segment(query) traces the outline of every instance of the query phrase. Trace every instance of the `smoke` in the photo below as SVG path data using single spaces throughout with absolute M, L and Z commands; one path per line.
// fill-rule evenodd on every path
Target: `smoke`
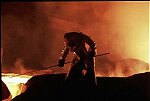
M 148 58 L 148 24 L 147 26 L 148 16 L 147 18 L 148 7 L 147 2 L 136 3 L 132 2 L 128 3 L 118 2 L 26 2 L 14 2 L 12 3 L 2 3 L 2 36 L 3 58 L 3 66 L 2 70 L 12 68 L 19 68 L 13 65 L 19 57 L 23 62 L 24 68 L 29 69 L 36 69 L 42 66 L 50 66 L 57 63 L 61 52 L 63 48 L 63 36 L 65 32 L 73 31 L 82 32 L 90 36 L 97 44 L 97 48 L 98 54 L 108 52 L 112 53 L 108 56 L 100 57 L 96 59 L 96 67 L 102 68 L 97 70 L 105 71 L 113 71 L 116 65 L 116 61 L 128 58 L 134 58 L 141 59 L 147 62 Z M 70 53 L 66 61 L 70 61 L 72 57 Z M 70 67 L 67 64 L 64 70 Z M 62 70 L 57 68 L 56 71 Z M 139 56 L 139 53 L 144 54 Z M 140 46 L 136 45 L 140 43 Z M 102 67 L 108 68 L 108 70 Z M 139 42 L 135 40 L 141 41 Z
M 21 74 L 27 72 L 24 66 L 24 62 L 21 58 L 17 58 L 17 59 L 14 64 L 14 67 L 17 68 L 19 74 L 20 72 Z

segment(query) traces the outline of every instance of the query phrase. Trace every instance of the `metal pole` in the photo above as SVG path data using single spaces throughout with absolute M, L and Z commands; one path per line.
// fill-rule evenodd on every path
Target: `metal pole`
M 42 66 L 42 68 L 31 71 L 20 74 L 12 76 L 10 77 L 14 77 L 27 74 L 31 73 L 42 70 L 54 67 L 57 67 L 58 65 L 59 64 L 51 66 L 45 67 L 43 68 Z M 111 54 L 109 53 L 103 53 L 105 54 L 101 54 L 94 56 L 97 57 L 104 55 Z M 72 61 L 68 61 L 70 62 L 65 62 L 64 64 L 72 63 Z

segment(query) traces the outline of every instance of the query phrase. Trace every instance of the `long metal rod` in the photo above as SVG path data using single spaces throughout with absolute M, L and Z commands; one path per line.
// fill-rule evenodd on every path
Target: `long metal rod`
M 43 67 L 35 70 L 23 73 L 16 75 L 10 77 L 14 77 L 27 74 L 31 73 L 42 70 L 54 67 L 57 67 L 58 65 L 59 64 L 51 66 L 45 67 L 43 69 Z M 101 56 L 106 55 L 111 53 L 103 53 L 105 54 L 101 54 L 94 56 L 97 57 Z M 70 62 L 65 62 L 64 64 L 72 63 L 72 61 L 68 61 Z

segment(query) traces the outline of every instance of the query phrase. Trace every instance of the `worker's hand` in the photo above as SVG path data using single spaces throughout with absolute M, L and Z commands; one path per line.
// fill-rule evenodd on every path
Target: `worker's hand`
M 61 67 L 63 67 L 65 62 L 65 59 L 60 59 L 58 62 L 58 66 Z
M 95 51 L 89 51 L 88 53 L 88 57 L 91 58 L 95 57 L 96 53 Z

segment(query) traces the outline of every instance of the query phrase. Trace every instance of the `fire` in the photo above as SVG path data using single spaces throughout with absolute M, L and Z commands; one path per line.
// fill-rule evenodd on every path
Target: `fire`
M 16 76 L 19 74 L 10 73 L 6 74 L 2 73 L 2 79 L 3 81 L 7 86 L 12 96 L 12 99 L 18 95 L 24 92 L 26 89 L 25 83 L 33 76 L 24 75 Z
M 150 71 L 149 66 L 149 64 L 143 61 L 136 59 L 128 58 L 130 59 L 125 59 L 115 62 L 117 61 L 111 61 L 108 59 L 103 58 L 100 62 L 100 60 L 96 62 L 101 63 L 99 64 L 98 65 L 102 64 L 101 65 L 101 67 L 97 68 L 96 69 L 96 75 L 99 76 L 104 77 L 102 76 L 113 77 L 126 77 L 136 74 L 141 73 L 148 72 Z

